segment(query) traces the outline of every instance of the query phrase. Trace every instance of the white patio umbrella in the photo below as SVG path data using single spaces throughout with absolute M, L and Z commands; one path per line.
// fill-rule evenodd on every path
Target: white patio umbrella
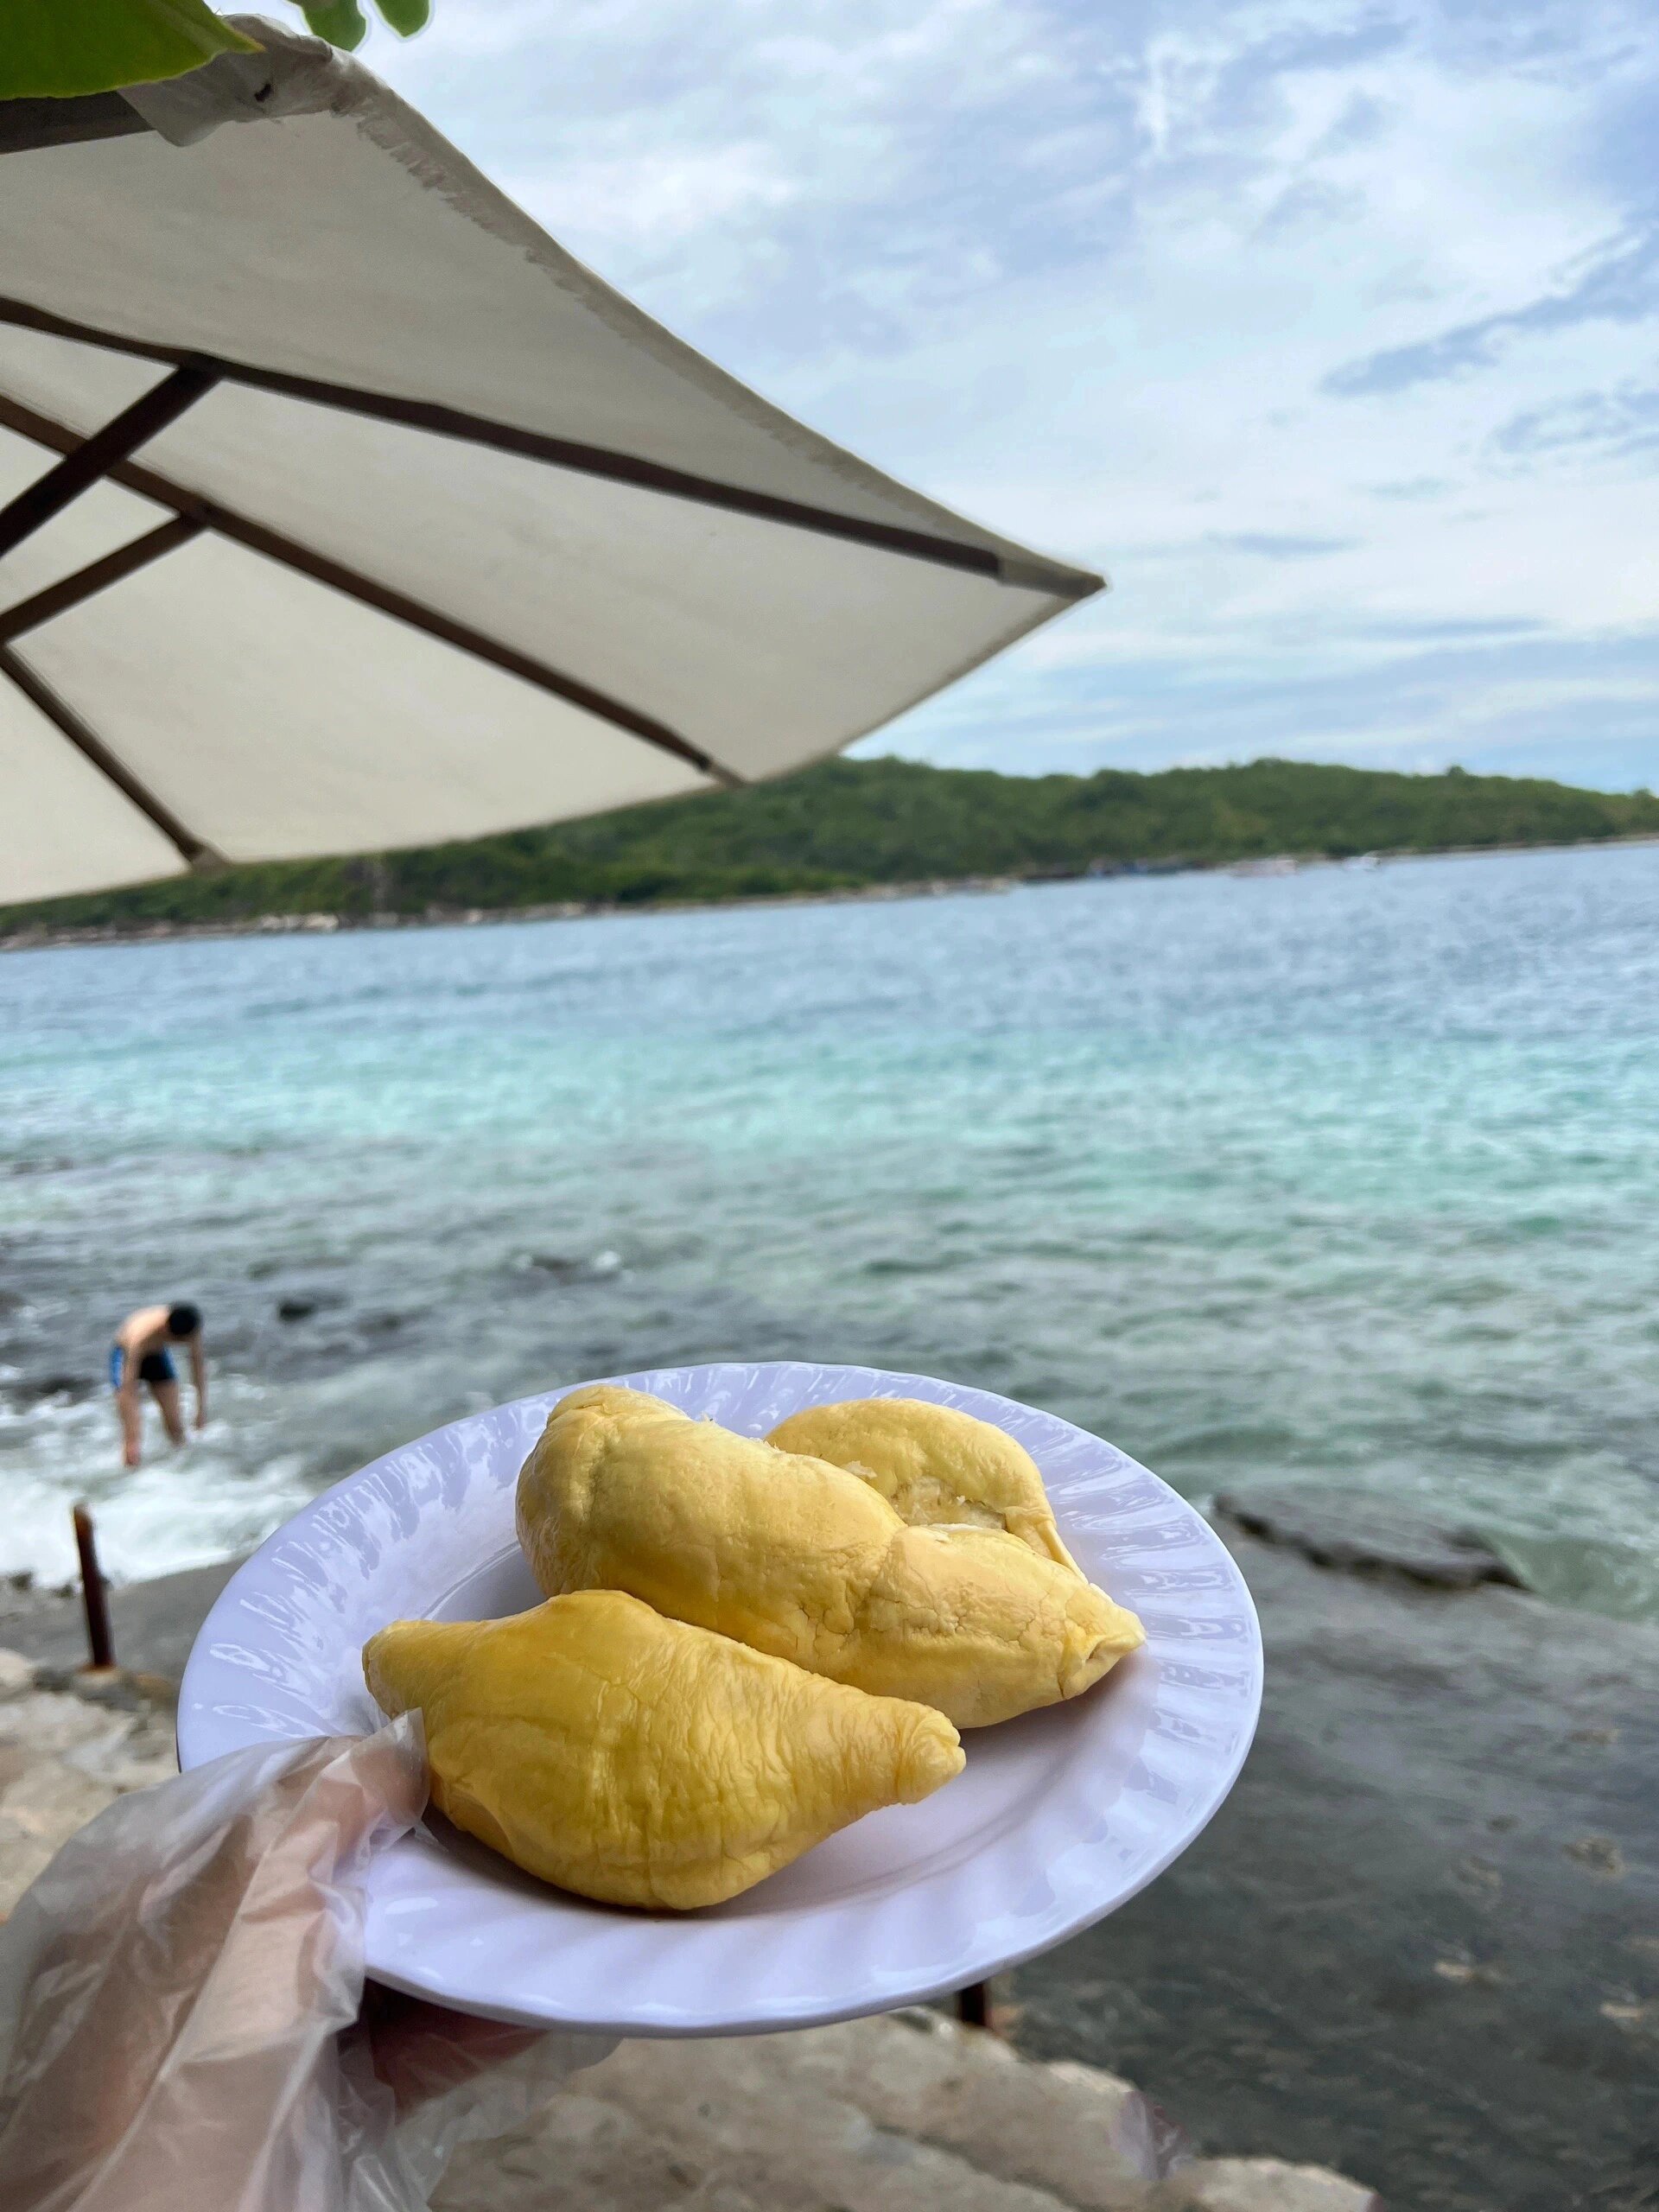
M 669 334 L 575 262 L 372 75 L 317 42 L 242 16 L 265 50 L 125 95 L 0 107 L 0 902 L 40 898 L 242 861 L 387 849 L 472 836 L 781 773 L 846 746 L 1096 588 L 1101 582 L 953 514 L 798 424 Z

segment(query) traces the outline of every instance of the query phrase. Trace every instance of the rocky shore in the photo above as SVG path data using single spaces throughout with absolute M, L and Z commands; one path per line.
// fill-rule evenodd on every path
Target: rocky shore
M 1559 1610 L 1495 1580 L 1469 1539 L 1402 1523 L 1322 1525 L 1316 1501 L 1294 1496 L 1238 1508 L 1259 1534 L 1222 1519 L 1262 1610 L 1269 1669 L 1258 1743 L 1229 1805 L 1181 1862 L 1120 1914 L 1014 1975 L 1000 1996 L 1019 2065 L 993 2037 L 892 2022 L 748 2043 L 628 2047 L 520 2138 L 459 2158 L 440 2202 L 454 2212 L 545 2205 L 769 2212 L 923 2212 L 936 2202 L 1002 2212 L 1139 2205 L 1231 2212 L 1359 2212 L 1372 2189 L 1397 2212 L 1652 2212 L 1659 2178 L 1659 1631 Z M 153 1719 L 97 1725 L 45 1755 L 81 1778 L 27 1783 L 28 1841 L 12 1808 L 23 1771 L 3 1726 L 18 1697 L 61 1732 L 73 1688 L 34 1688 L 34 1666 L 69 1667 L 80 1654 L 77 1611 L 61 1599 L 10 1592 L 0 1602 L 0 1642 L 29 1655 L 9 1662 L 14 1700 L 1 1709 L 0 1859 L 22 1868 L 45 1840 L 42 1806 L 80 1820 L 158 1747 Z M 174 1674 L 227 1569 L 213 1568 L 116 1593 L 117 1649 L 130 1666 Z M 1156 2137 L 1147 2099 L 1177 2119 L 1196 2163 L 1155 2177 Z M 112 1781 L 86 1747 L 96 1738 L 124 1767 Z M 1121 2167 L 1137 2127 L 1141 2172 Z
M 75 925 L 33 922 L 9 929 L 0 925 L 0 953 L 101 945 L 299 935 L 329 935 L 341 931 L 468 927 L 633 914 L 696 912 L 714 908 L 884 902 L 919 898 L 1007 892 L 1024 882 L 1061 880 L 1047 875 L 947 878 L 695 900 L 655 898 L 635 900 L 569 900 L 505 907 L 432 906 L 422 912 L 346 913 L 322 911 L 270 913 L 197 922 L 139 921 Z M 1173 869 L 1125 869 L 1111 873 L 1171 873 Z M 1066 880 L 1084 872 L 1068 871 Z
M 1554 1607 L 1513 1588 L 1421 1580 L 1427 1532 L 1400 1530 L 1340 1568 L 1312 1563 L 1313 1515 L 1303 1514 L 1286 1546 L 1226 1530 L 1256 1598 L 1267 1647 L 1262 1724 L 1240 1783 L 1211 1827 L 1171 1871 L 1118 1914 L 1014 1977 L 1021 2048 L 1121 2070 L 1181 2118 L 1200 2145 L 1274 2152 L 1366 2177 L 1394 2212 L 1639 2212 L 1659 2204 L 1659 1630 Z
M 1205 872 L 1254 876 L 1280 876 L 1310 868 L 1391 863 L 1423 859 L 1476 858 L 1532 852 L 1565 852 L 1658 843 L 1651 836 L 1640 834 L 1554 842 L 1531 842 L 1382 849 L 1354 856 L 1303 851 L 1240 861 L 1177 858 L 1109 860 L 1036 867 L 996 875 L 976 874 L 707 899 L 571 899 L 514 906 L 430 906 L 420 912 L 283 912 L 192 922 L 132 920 L 76 925 L 35 920 L 10 925 L 0 917 L 0 953 L 101 945 L 440 927 L 468 927 L 632 914 L 696 912 L 715 908 L 833 905 L 1001 893 L 1024 887 L 1085 880 L 1131 879 Z
M 704 2043 L 631 2043 L 569 2086 L 525 2132 L 459 2154 L 434 2200 L 435 2212 L 1382 2212 L 1372 2193 L 1335 2175 L 1274 2159 L 1187 2157 L 1138 2090 L 1090 2067 L 1027 2061 L 995 2037 L 927 2012 L 910 2012 L 804 2033 Z
M 1273 2158 L 1194 2157 L 1179 2133 L 1138 2089 L 1094 2068 L 1024 2061 L 995 2037 L 923 2011 L 800 2034 L 689 2043 L 629 2043 L 554 2099 L 526 2128 L 461 2152 L 433 2201 L 439 2212 L 1381 2212 L 1372 2192 L 1329 2172 Z M 162 1675 L 121 1670 L 88 1676 L 0 1647 L 0 1921 L 68 1836 L 122 1794 L 162 1783 L 174 1770 L 171 1683 Z

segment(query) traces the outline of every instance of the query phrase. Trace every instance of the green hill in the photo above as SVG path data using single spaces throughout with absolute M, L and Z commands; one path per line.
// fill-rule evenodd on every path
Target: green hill
M 573 901 L 708 900 L 972 876 L 1061 874 L 1135 863 L 1210 865 L 1281 854 L 1313 856 L 1594 840 L 1659 831 L 1659 799 L 1646 791 L 1611 795 L 1547 782 L 1450 772 L 1421 776 L 1268 760 L 1232 767 L 1024 778 L 884 760 L 829 761 L 772 785 L 646 805 L 581 822 L 382 856 L 252 866 L 0 912 L 0 931 L 24 925 L 227 921 L 269 913 L 420 914 L 433 907 L 501 909 Z

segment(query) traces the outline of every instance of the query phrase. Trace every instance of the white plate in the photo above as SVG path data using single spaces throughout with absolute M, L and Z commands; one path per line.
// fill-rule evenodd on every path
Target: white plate
M 984 1979 L 1044 1951 L 1125 1903 L 1173 1861 L 1217 1810 L 1243 1763 L 1260 1707 L 1262 1658 L 1255 1611 L 1238 1567 L 1203 1519 L 1156 1478 L 1112 1446 L 1057 1418 L 989 1394 L 912 1376 L 780 1362 L 653 1371 L 620 1378 L 747 1434 L 761 1434 L 802 1406 L 854 1397 L 901 1395 L 945 1402 L 1003 1427 L 1027 1446 L 1044 1474 L 1064 1537 L 1087 1573 L 1145 1621 L 1147 1643 L 1083 1699 L 966 1736 L 966 1771 L 925 1802 L 870 1815 L 740 1898 L 685 1916 L 611 1910 L 543 1886 L 436 1821 L 381 1855 L 369 1877 L 368 1969 L 390 1986 L 505 2021 L 648 2036 L 705 2035 L 792 2028 L 887 2010 Z M 557 1390 L 464 1420 L 394 1452 L 342 1482 L 297 1515 L 236 1573 L 204 1624 L 183 1678 L 177 1739 L 186 1770 L 251 1742 L 369 1730 L 379 1721 L 362 1680 L 359 1649 L 370 1634 L 396 1617 L 480 1618 L 518 1611 L 539 1599 L 512 1536 L 515 1478 Z

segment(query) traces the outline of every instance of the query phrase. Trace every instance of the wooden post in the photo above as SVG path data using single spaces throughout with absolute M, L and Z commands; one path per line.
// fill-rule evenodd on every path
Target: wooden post
M 963 2024 L 995 2032 L 995 2011 L 992 1984 L 987 1980 L 967 1985 L 957 1993 L 957 2017 Z
M 83 1599 L 90 1653 L 89 1669 L 111 1669 L 115 1662 L 106 1587 L 97 1559 L 92 1517 L 86 1504 L 76 1504 L 72 1512 L 79 1562 Z

